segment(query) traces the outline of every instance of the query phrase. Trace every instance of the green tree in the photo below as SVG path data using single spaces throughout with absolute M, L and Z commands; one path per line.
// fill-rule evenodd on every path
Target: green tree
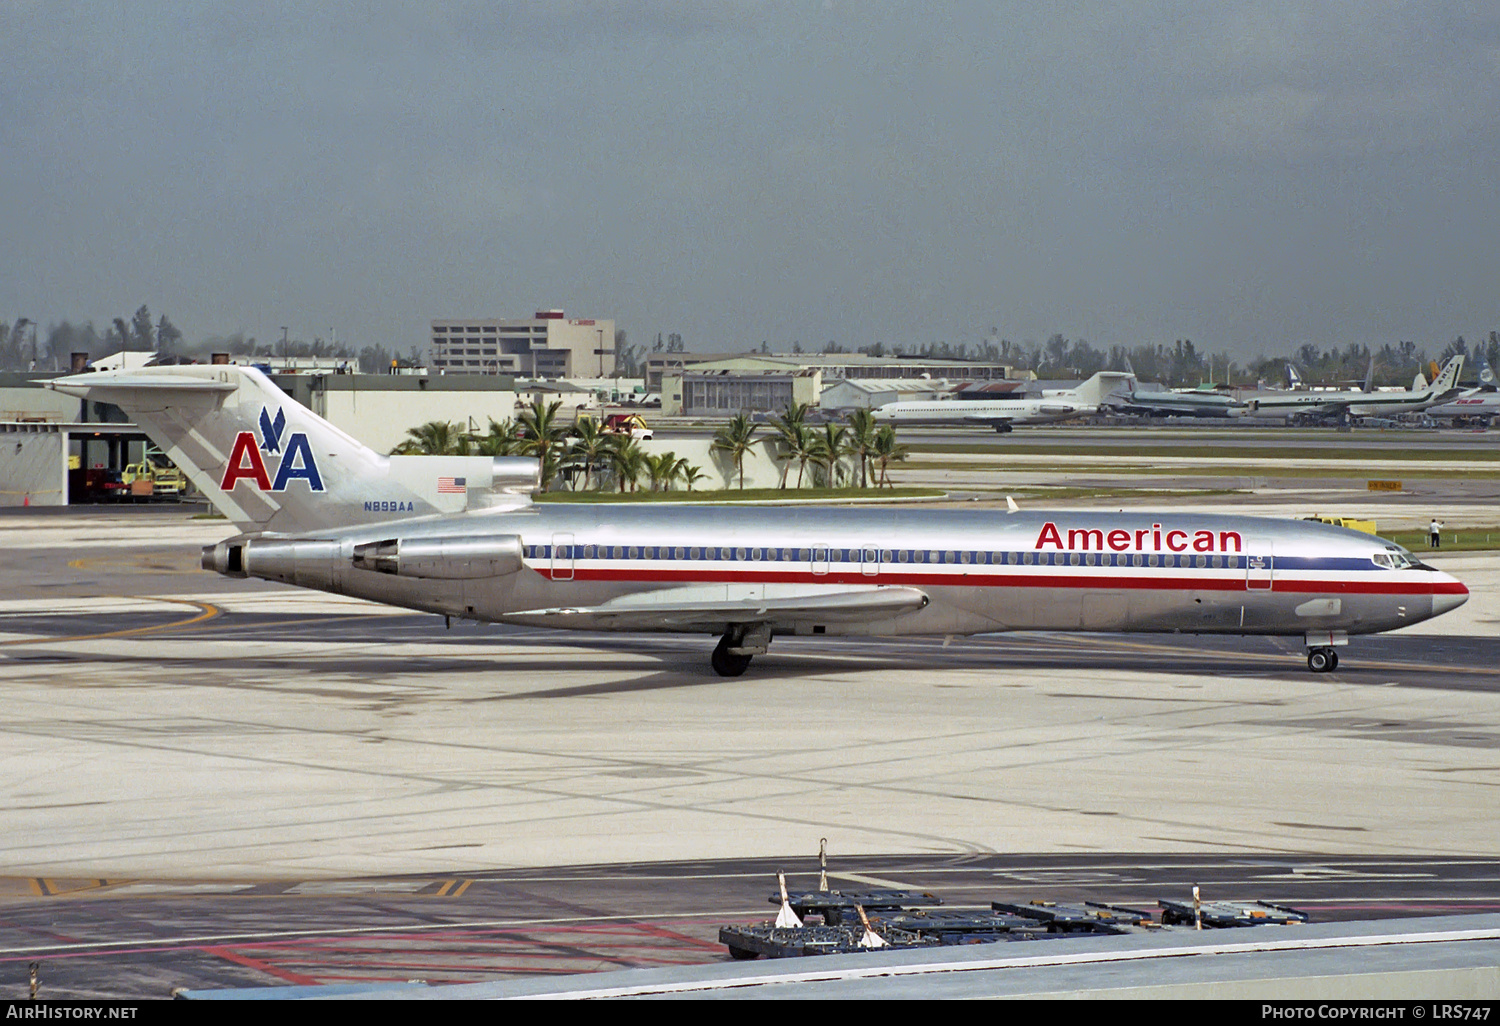
M 623 493 L 627 490 L 627 483 L 631 492 L 636 491 L 639 478 L 646 469 L 647 456 L 636 441 L 628 435 L 617 435 L 609 453 L 610 467 L 615 476 L 619 491 Z
M 847 437 L 847 427 L 830 423 L 824 423 L 822 432 L 814 432 L 811 446 L 813 459 L 818 466 L 822 468 L 825 487 L 834 488 L 839 487 L 839 480 L 843 457 L 848 454 Z
M 164 353 L 178 352 L 184 335 L 169 319 L 164 313 L 160 318 L 156 330 L 157 348 Z
M 564 462 L 571 465 L 581 465 L 584 470 L 584 489 L 589 490 L 593 489 L 595 471 L 608 461 L 610 450 L 615 436 L 603 430 L 598 420 L 593 417 L 582 417 L 574 424 L 572 439 L 568 442 Z
M 898 443 L 894 426 L 889 424 L 880 426 L 876 434 L 874 454 L 879 473 L 878 486 L 889 486 L 888 473 L 889 463 L 907 460 L 909 453 L 907 447 Z
M 686 461 L 677 457 L 674 452 L 669 451 L 661 454 L 649 454 L 645 456 L 646 468 L 652 491 L 669 491 L 673 483 L 680 477 Z
M 753 444 L 753 437 L 758 429 L 758 425 L 753 424 L 745 414 L 741 413 L 736 415 L 731 421 L 717 432 L 711 444 L 711 450 L 726 453 L 735 465 L 739 479 L 739 487 L 742 491 L 744 487 L 743 461 Z
M 156 330 L 149 310 L 146 305 L 142 305 L 133 316 L 130 328 L 130 333 L 133 341 L 142 349 L 148 351 L 155 351 L 157 339 Z
M 540 490 L 545 491 L 549 488 L 559 469 L 564 439 L 570 428 L 557 414 L 563 403 L 558 399 L 547 404 L 538 396 L 533 398 L 531 404 L 518 415 L 519 437 L 518 453 L 538 459 L 541 471 Z
M 521 444 L 515 422 L 509 418 L 497 422 L 491 417 L 488 422 L 488 430 L 486 434 L 472 437 L 478 454 L 494 457 L 499 456 L 510 456 L 519 454 Z
M 468 455 L 470 451 L 470 439 L 458 425 L 448 422 L 434 421 L 407 430 L 408 437 L 391 451 L 391 455 Z
M 808 439 L 805 421 L 808 405 L 794 402 L 787 405 L 782 413 L 773 418 L 772 427 L 776 434 L 775 439 L 782 462 L 780 488 L 785 488 L 789 474 L 790 462 L 806 451 Z
M 868 471 L 875 444 L 877 425 L 873 415 L 873 411 L 867 408 L 860 408 L 851 412 L 848 418 L 848 452 L 855 457 L 858 463 L 858 473 L 859 485 L 861 489 L 868 487 Z

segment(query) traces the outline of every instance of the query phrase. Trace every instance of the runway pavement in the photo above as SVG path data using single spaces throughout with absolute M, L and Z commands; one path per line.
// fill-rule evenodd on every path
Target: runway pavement
M 109 900 L 114 880 L 221 895 L 239 888 L 353 887 L 361 902 L 321 906 L 320 929 L 341 916 L 388 929 L 350 878 L 420 877 L 423 888 L 552 867 L 752 860 L 758 894 L 774 861 L 808 858 L 825 836 L 834 855 L 873 868 L 902 855 L 943 863 L 1013 857 L 1248 860 L 1414 859 L 1426 906 L 1475 892 L 1441 884 L 1453 856 L 1500 859 L 1493 798 L 1500 774 L 1500 554 L 1437 555 L 1474 593 L 1456 614 L 1391 635 L 1353 640 L 1336 674 L 1309 675 L 1296 640 L 1056 635 L 878 641 L 782 639 L 740 679 L 718 679 L 707 666 L 710 638 L 569 634 L 464 624 L 446 632 L 439 618 L 196 571 L 197 547 L 230 534 L 226 524 L 157 513 L 0 517 L 0 681 L 7 699 L 0 723 L 0 875 L 10 879 L 7 916 L 63 900 Z M 650 902 L 564 892 L 590 924 L 624 914 L 634 944 Z M 221 905 L 173 905 L 191 924 L 161 925 L 166 936 L 213 935 L 233 917 Z M 715 957 L 699 929 L 671 957 Z M 0 958 L 25 959 L 28 944 L 15 937 Z M 647 964 L 628 954 L 596 965 Z M 597 957 L 587 944 L 569 972 Z M 746 911 L 740 897 L 713 913 Z M 444 924 L 474 916 L 444 910 Z

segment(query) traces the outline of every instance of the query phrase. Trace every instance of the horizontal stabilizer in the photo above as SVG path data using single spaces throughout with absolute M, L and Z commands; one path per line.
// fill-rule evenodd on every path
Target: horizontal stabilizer
M 104 399 L 104 394 L 131 393 L 157 394 L 162 393 L 191 394 L 209 394 L 235 392 L 239 386 L 237 381 L 214 380 L 205 378 L 167 377 L 100 373 L 96 376 L 85 374 L 74 375 L 46 382 L 47 387 L 59 392 L 81 398 Z

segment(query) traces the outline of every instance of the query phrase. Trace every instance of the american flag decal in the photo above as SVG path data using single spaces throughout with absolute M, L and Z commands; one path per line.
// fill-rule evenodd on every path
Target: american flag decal
M 452 493 L 462 493 L 466 492 L 466 478 L 462 477 L 439 477 L 437 490 L 439 494 Z

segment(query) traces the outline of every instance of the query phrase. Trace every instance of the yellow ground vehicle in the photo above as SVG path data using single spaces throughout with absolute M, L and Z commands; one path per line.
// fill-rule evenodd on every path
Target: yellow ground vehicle
M 636 414 L 622 414 L 618 413 L 610 415 L 606 418 L 603 429 L 609 433 L 627 435 L 637 440 L 649 440 L 653 438 L 654 432 L 648 427 L 644 418 Z
M 142 462 L 127 465 L 121 473 L 121 481 L 130 495 L 138 497 L 155 496 L 181 496 L 188 489 L 188 480 L 184 474 L 159 454 L 148 453 Z
M 1320 522 L 1364 532 L 1372 535 L 1377 534 L 1377 521 L 1319 515 L 1304 518 L 1304 520 Z

